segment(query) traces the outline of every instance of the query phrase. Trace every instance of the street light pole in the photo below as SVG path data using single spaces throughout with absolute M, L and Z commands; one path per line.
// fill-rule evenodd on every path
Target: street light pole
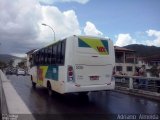
M 55 32 L 52 27 L 44 23 L 41 24 L 44 26 L 49 26 L 47 27 L 51 28 L 52 32 L 53 30 L 54 36 L 54 42 L 56 40 L 55 36 Z

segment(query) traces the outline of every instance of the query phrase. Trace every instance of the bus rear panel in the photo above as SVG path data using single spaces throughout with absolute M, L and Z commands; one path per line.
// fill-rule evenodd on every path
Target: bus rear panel
M 108 39 L 93 37 L 86 37 L 82 36 L 76 37 L 74 35 L 74 37 L 67 41 L 68 47 L 67 45 L 68 53 L 65 53 L 71 55 L 68 62 L 66 59 L 67 71 L 67 84 L 65 88 L 65 92 L 77 92 L 90 91 L 109 90 L 114 89 L 115 85 L 115 81 L 112 81 L 112 76 L 113 68 L 115 64 L 114 49 L 112 41 Z

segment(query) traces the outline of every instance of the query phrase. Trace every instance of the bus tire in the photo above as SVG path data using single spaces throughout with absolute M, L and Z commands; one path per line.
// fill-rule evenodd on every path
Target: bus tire
M 53 91 L 52 91 L 50 82 L 48 80 L 47 84 L 48 94 L 50 96 L 52 96 Z
M 33 82 L 33 76 L 31 74 L 30 78 L 31 76 L 32 86 L 34 88 L 36 88 L 36 84 L 37 83 Z
M 31 79 L 32 82 L 33 80 L 33 79 L 32 75 L 30 75 Z
M 32 81 L 32 87 L 35 88 L 36 88 L 36 83 Z

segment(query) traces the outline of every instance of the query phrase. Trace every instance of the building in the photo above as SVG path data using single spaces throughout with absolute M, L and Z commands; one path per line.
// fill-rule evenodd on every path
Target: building
M 154 55 L 152 56 L 144 57 L 138 58 L 139 62 L 140 62 L 146 65 L 151 66 L 160 66 L 160 55 Z
M 128 49 L 121 47 L 115 46 L 115 63 L 116 61 L 115 68 L 115 74 L 120 75 L 130 75 L 128 76 L 136 75 L 140 75 L 140 71 L 139 70 L 143 68 L 143 76 L 150 77 L 160 77 L 160 55 L 157 55 L 145 57 L 136 57 L 136 51 L 129 49 Z M 137 72 L 138 72 L 138 74 L 134 74 Z
M 134 75 L 136 67 L 136 62 L 137 64 L 136 59 L 135 51 L 133 50 L 128 49 L 121 47 L 115 46 L 115 63 L 116 61 L 115 68 L 115 74 L 120 75 Z
M 32 53 L 37 49 L 32 49 L 34 50 L 31 50 L 26 53 L 27 55 L 27 62 L 26 64 L 29 70 L 30 67 L 31 62 L 30 64 L 30 62 L 32 58 Z
M 152 55 L 154 56 L 144 57 L 140 57 L 137 59 L 138 63 L 137 66 L 139 67 L 144 66 L 146 71 L 146 76 L 149 77 L 160 77 L 160 55 Z

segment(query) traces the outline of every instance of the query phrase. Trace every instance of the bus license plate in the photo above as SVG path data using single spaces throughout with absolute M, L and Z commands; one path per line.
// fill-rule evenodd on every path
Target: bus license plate
M 90 80 L 99 80 L 99 76 L 90 76 Z

